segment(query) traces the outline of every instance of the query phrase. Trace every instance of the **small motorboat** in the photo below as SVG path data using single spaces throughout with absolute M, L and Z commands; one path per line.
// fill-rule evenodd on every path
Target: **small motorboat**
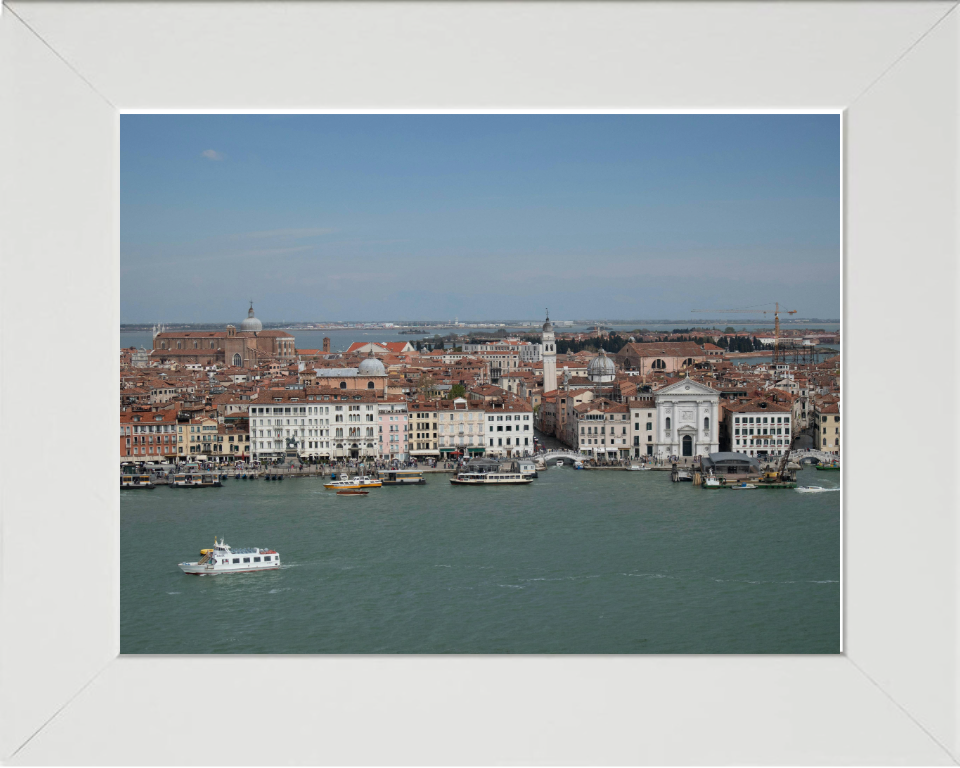
M 726 482 L 724 478 L 713 476 L 705 476 L 702 485 L 705 488 L 721 488 L 725 486 Z
M 562 467 L 564 462 L 560 459 L 558 459 L 556 463 L 557 468 L 558 467 Z
M 648 471 L 649 467 L 642 465 L 632 465 L 628 467 L 628 471 Z
M 825 492 L 838 489 L 825 488 L 818 486 L 800 486 L 796 488 L 797 492 L 804 493 L 818 493 Z
M 734 484 L 730 486 L 733 489 L 756 489 L 757 487 L 756 485 L 750 483 L 742 482 L 739 484 Z
M 336 495 L 353 496 L 359 496 L 368 495 L 370 491 L 351 489 L 341 489 L 336 492 Z
M 582 470 L 584 467 L 582 462 L 577 461 L 574 465 L 575 470 Z

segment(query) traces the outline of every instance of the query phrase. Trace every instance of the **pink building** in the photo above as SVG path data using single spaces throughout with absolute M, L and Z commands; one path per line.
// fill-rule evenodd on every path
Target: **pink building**
M 385 460 L 392 460 L 405 461 L 409 459 L 409 438 L 407 404 L 403 397 L 388 397 L 378 403 L 379 439 L 380 457 Z

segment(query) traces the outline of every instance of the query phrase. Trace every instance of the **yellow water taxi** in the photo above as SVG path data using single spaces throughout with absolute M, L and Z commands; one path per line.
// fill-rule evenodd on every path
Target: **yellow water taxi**
M 382 482 L 378 479 L 362 475 L 350 478 L 334 480 L 329 483 L 324 484 L 325 489 L 339 490 L 377 488 L 382 487 Z

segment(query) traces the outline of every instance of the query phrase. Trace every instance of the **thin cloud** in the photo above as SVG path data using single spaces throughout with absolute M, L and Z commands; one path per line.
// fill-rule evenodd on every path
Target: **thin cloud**
M 258 257 L 263 256 L 277 256 L 306 251 L 311 249 L 311 246 L 300 246 L 298 247 L 267 249 L 246 251 L 236 255 L 242 257 L 254 256 Z
M 273 238 L 301 238 L 318 236 L 333 233 L 335 230 L 331 228 L 300 228 L 298 229 L 282 229 L 252 232 L 238 234 L 233 236 L 233 239 L 250 239 Z
M 222 153 L 212 149 L 208 149 L 201 153 L 202 157 L 215 161 L 222 161 L 226 156 Z

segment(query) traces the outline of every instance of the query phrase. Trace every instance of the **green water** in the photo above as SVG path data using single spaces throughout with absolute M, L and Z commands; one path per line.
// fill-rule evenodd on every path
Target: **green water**
M 445 474 L 428 475 L 426 486 L 382 488 L 360 498 L 339 497 L 315 479 L 289 479 L 282 482 L 229 480 L 224 488 L 121 491 L 121 651 L 132 653 L 837 653 L 840 641 L 840 493 L 802 494 L 785 490 L 708 490 L 670 482 L 667 472 L 580 471 L 551 468 L 528 487 L 453 487 Z M 176 563 L 197 559 L 199 549 L 211 545 L 216 534 L 235 547 L 274 547 L 285 565 L 278 571 L 205 577 L 183 575 Z M 837 487 L 839 475 L 804 469 L 799 484 Z

